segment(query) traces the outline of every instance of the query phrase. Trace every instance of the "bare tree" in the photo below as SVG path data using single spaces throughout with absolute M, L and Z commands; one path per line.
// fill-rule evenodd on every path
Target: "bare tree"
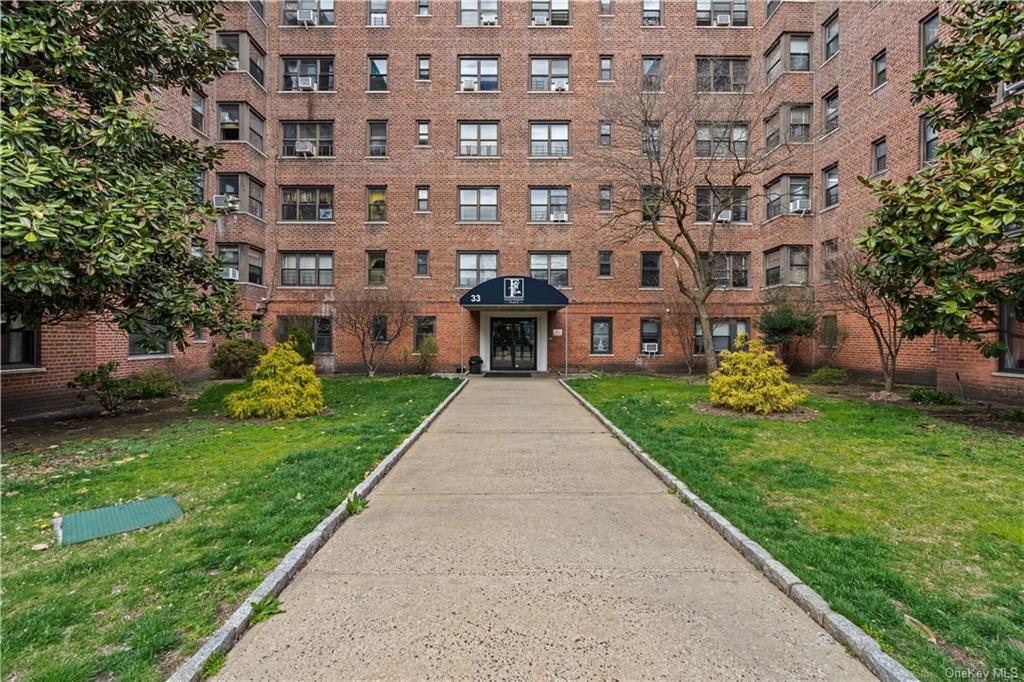
M 603 225 L 620 244 L 648 235 L 655 237 L 669 248 L 677 289 L 695 308 L 705 340 L 713 337 L 709 302 L 721 282 L 714 266 L 723 255 L 716 248 L 717 229 L 746 211 L 762 175 L 785 161 L 790 154 L 787 142 L 769 148 L 754 143 L 749 131 L 764 118 L 773 94 L 756 98 L 746 92 L 746 83 L 736 83 L 736 91 L 726 94 L 702 93 L 692 83 L 681 82 L 661 87 L 671 79 L 667 70 L 662 74 L 644 74 L 632 90 L 617 94 L 601 107 L 602 119 L 612 125 L 612 142 L 587 151 L 593 174 L 614 187 L 610 217 Z M 714 352 L 705 355 L 708 373 L 718 368 Z
M 694 322 L 696 315 L 696 310 L 691 301 L 680 294 L 668 291 L 664 299 L 666 323 L 669 331 L 680 346 L 688 374 L 693 374 L 695 366 L 695 331 Z
M 898 358 L 905 337 L 900 326 L 900 308 L 896 299 L 880 296 L 880 277 L 884 276 L 879 269 L 873 268 L 868 256 L 849 241 L 844 241 L 838 248 L 833 260 L 826 264 L 826 277 L 832 285 L 829 298 L 838 307 L 864 319 L 870 328 L 878 352 L 885 391 L 891 392 L 895 378 Z
M 337 322 L 342 332 L 352 337 L 358 345 L 367 375 L 373 377 L 386 358 L 392 344 L 412 323 L 415 307 L 405 294 L 403 289 L 390 286 L 386 288 L 373 288 L 361 290 L 357 296 L 343 300 L 337 307 Z

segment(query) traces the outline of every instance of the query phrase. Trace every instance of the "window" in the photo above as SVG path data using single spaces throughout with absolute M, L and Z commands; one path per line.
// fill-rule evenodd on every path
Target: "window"
M 531 24 L 535 26 L 545 26 L 549 25 L 560 26 L 566 26 L 570 24 L 569 7 L 569 0 L 531 0 Z
M 999 369 L 1005 372 L 1024 373 L 1024 322 L 1016 316 L 1012 303 L 1006 302 L 1001 305 L 999 324 L 1000 340 L 1006 347 L 1006 351 L 999 357 Z
M 612 251 L 599 251 L 598 256 L 598 277 L 608 278 L 612 276 Z
M 697 26 L 748 26 L 748 15 L 747 0 L 697 0 Z
M 920 62 L 922 66 L 927 65 L 931 58 L 931 53 L 937 45 L 939 37 L 940 21 L 938 11 L 931 14 L 922 21 L 920 25 Z
M 217 256 L 223 264 L 221 272 L 226 279 L 239 280 L 239 275 L 240 249 L 239 245 L 217 245 Z
M 764 254 L 765 272 L 765 286 L 786 285 L 805 285 L 809 283 L 810 258 L 810 248 L 806 246 L 784 246 Z
M 264 137 L 265 120 L 250 108 L 248 111 L 248 127 L 249 143 L 259 151 L 263 151 Z
M 660 270 L 661 252 L 643 252 L 641 255 L 641 288 L 656 288 L 660 287 Z
M 218 127 L 220 140 L 240 140 L 240 104 L 235 104 L 219 104 Z
M 265 14 L 265 4 L 264 0 L 249 0 L 249 4 L 254 11 L 260 18 L 264 18 Z
M 591 335 L 590 354 L 612 354 L 612 318 L 591 318 Z
M 165 338 L 158 336 L 147 335 L 142 333 L 129 333 L 128 338 L 128 357 L 163 355 L 170 355 L 171 351 L 169 341 Z
M 367 251 L 367 282 L 369 286 L 386 286 L 386 251 Z
M 429 186 L 421 185 L 416 187 L 416 212 L 427 212 L 430 210 L 429 205 Z
M 249 43 L 249 73 L 258 84 L 263 85 L 265 76 L 265 54 L 250 38 Z
M 810 176 L 801 175 L 782 176 L 766 187 L 767 207 L 767 220 L 786 212 L 793 213 L 802 213 L 811 211 L 810 192 Z
M 779 77 L 783 71 L 783 42 L 780 38 L 770 49 L 765 58 L 766 81 L 769 85 Z
M 530 157 L 569 157 L 569 122 L 532 122 L 531 127 L 531 138 Z
M 822 254 L 823 272 L 824 280 L 828 282 L 836 281 L 838 274 L 839 257 L 838 242 L 836 239 L 827 240 L 822 243 Z
M 569 253 L 530 253 L 530 277 L 546 281 L 551 285 L 557 287 L 569 287 Z
M 425 277 L 429 276 L 429 251 L 423 250 L 415 251 L 415 277 Z
M 780 113 L 776 112 L 764 120 L 765 138 L 766 145 L 769 149 L 775 147 L 781 144 L 780 123 Z
M 498 218 L 498 187 L 459 187 L 459 221 L 468 222 L 496 222 Z
M 696 212 L 695 217 L 698 222 L 710 222 L 714 220 L 721 222 L 748 222 L 748 200 L 749 192 L 748 188 L 734 187 L 699 187 L 696 191 Z
M 428 317 L 416 317 L 414 321 L 414 343 L 413 352 L 420 352 L 422 341 L 428 336 L 436 338 L 436 318 L 432 316 Z
M 205 201 L 205 195 L 206 171 L 201 171 L 195 176 L 194 191 L 194 199 L 197 203 L 201 203 Z
M 374 316 L 372 323 L 372 343 L 377 344 L 385 344 L 389 343 L 388 332 L 388 320 L 386 315 L 379 314 Z
M 715 253 L 714 262 L 711 268 L 711 275 L 715 283 L 716 288 L 724 289 L 749 288 L 749 253 Z M 702 261 L 707 265 L 707 254 L 701 254 Z
M 313 320 L 313 333 L 312 338 L 314 353 L 331 353 L 333 350 L 332 319 L 324 317 L 315 317 Z
M 534 222 L 568 222 L 569 218 L 569 187 L 531 187 L 529 192 L 530 196 L 530 212 L 529 221 Z
M 785 71 L 796 71 L 801 72 L 810 70 L 810 37 L 805 35 L 794 35 L 789 33 L 781 35 L 765 56 L 766 70 L 766 84 L 771 84 Z
M 656 157 L 660 155 L 661 145 L 661 130 L 660 123 L 647 123 L 643 133 L 641 150 L 644 155 L 650 157 Z
M 419 120 L 417 123 L 417 146 L 430 146 L 430 122 L 427 120 Z
M 458 254 L 459 274 L 459 287 L 468 288 L 473 287 L 484 281 L 494 279 L 497 275 L 497 252 L 464 252 Z
M 937 156 L 938 138 L 938 133 L 925 115 L 920 118 L 921 155 L 922 165 L 927 165 L 933 162 Z
M 837 316 L 833 315 L 822 315 L 820 319 L 819 328 L 819 345 L 824 348 L 828 348 L 833 349 L 838 347 L 840 340 L 840 331 Z
M 718 354 L 726 350 L 732 351 L 736 350 L 735 342 L 739 334 L 749 335 L 749 326 L 747 320 L 737 319 L 717 319 L 711 321 L 712 331 L 712 345 L 714 352 Z M 699 319 L 695 319 L 694 353 L 701 356 L 705 351 L 703 341 L 703 330 Z
M 459 123 L 459 155 L 475 157 L 495 157 L 499 154 L 498 135 L 498 122 L 471 121 Z
M 417 0 L 417 5 L 416 16 L 430 16 L 431 12 L 430 5 L 430 0 Z
M 744 58 L 697 57 L 697 89 L 701 92 L 745 92 L 747 88 L 749 65 L 749 60 Z
M 662 199 L 660 188 L 656 186 L 649 185 L 641 187 L 640 197 L 642 220 L 645 222 L 654 222 L 660 220 L 660 212 Z
M 835 206 L 839 200 L 839 174 L 837 164 L 823 170 L 824 200 L 825 207 Z
M 702 123 L 697 126 L 696 150 L 697 157 L 714 158 L 742 158 L 746 156 L 748 143 L 749 131 L 747 125 L 742 123 Z
M 598 0 L 598 11 L 599 15 L 609 16 L 613 14 L 613 0 Z
M 40 358 L 40 342 L 38 330 L 26 326 L 19 317 L 8 319 L 5 315 L 2 319 L 2 356 L 0 356 L 0 369 L 19 369 L 39 366 Z
M 782 0 L 768 0 L 766 8 L 766 17 L 771 17 L 780 6 L 781 6 Z
M 838 13 L 834 13 L 831 17 L 823 26 L 824 34 L 824 59 L 827 60 L 836 54 L 839 49 L 839 20 Z
M 885 49 L 872 58 L 872 85 L 874 89 L 886 83 L 887 79 L 886 54 Z
M 429 55 L 419 55 L 417 58 L 417 72 L 416 79 L 422 81 L 429 81 L 431 77 L 431 59 Z
M 317 90 L 324 91 L 332 91 L 334 87 L 334 62 L 333 57 L 283 57 L 283 77 L 282 90 L 289 91 Z
M 333 122 L 282 122 L 282 156 L 289 157 L 311 154 L 317 156 L 325 156 L 329 157 L 334 155 L 333 140 Z M 300 146 L 302 153 L 295 146 L 300 142 L 308 143 Z
M 205 118 L 206 96 L 198 92 L 193 92 L 191 96 L 191 123 L 193 128 L 201 132 L 205 132 Z
M 612 140 L 612 124 L 609 122 L 599 122 L 599 144 L 602 146 L 611 146 Z
M 265 188 L 263 184 L 250 177 L 248 180 L 248 195 L 249 199 L 248 206 L 248 212 L 256 217 L 263 218 L 264 214 L 264 200 Z
M 887 145 L 886 138 L 882 137 L 873 143 L 873 163 L 872 168 L 874 173 L 879 173 L 887 170 Z
M 240 69 L 240 35 L 237 33 L 219 33 L 218 38 L 219 48 L 229 54 L 229 70 L 236 71 Z
M 388 26 L 388 0 L 368 0 L 368 26 Z
M 334 0 L 285 0 L 283 14 L 283 25 L 292 26 L 308 24 L 319 25 L 335 25 Z
M 826 134 L 831 132 L 837 129 L 839 125 L 839 105 L 838 90 L 834 89 L 823 98 L 824 106 L 824 129 Z
M 368 90 L 372 92 L 384 92 L 388 91 L 388 56 L 369 56 L 369 81 Z
M 248 247 L 248 271 L 247 275 L 249 284 L 263 285 L 264 251 L 252 247 Z
M 789 140 L 792 142 L 807 142 L 810 138 L 811 114 L 811 108 L 808 104 L 807 105 L 792 106 L 788 109 L 789 123 Z
M 387 186 L 367 186 L 367 222 L 387 222 Z
M 237 210 L 240 205 L 241 180 L 242 176 L 239 174 L 218 174 L 218 194 L 223 195 L 226 199 L 228 204 L 233 210 Z
M 245 140 L 261 151 L 263 147 L 264 119 L 246 104 L 232 103 L 219 103 L 218 108 L 218 138 L 223 141 L 232 141 Z M 247 132 L 244 138 L 242 134 L 243 127 Z
M 661 320 L 658 318 L 642 318 L 640 321 L 640 348 L 641 352 L 652 352 L 660 355 L 661 351 L 660 339 L 661 341 Z
M 386 157 L 388 154 L 387 135 L 388 121 L 370 121 L 368 124 L 368 138 L 369 142 L 368 149 L 368 155 L 371 157 Z
M 641 89 L 644 91 L 660 91 L 662 88 L 661 80 L 662 66 L 662 57 L 660 56 L 642 56 L 642 72 Z
M 281 187 L 281 194 L 282 203 L 280 217 L 284 221 L 299 221 L 320 222 L 333 220 L 333 187 Z
M 598 210 L 607 212 L 612 210 L 612 189 L 611 185 L 603 185 L 599 187 L 599 205 Z
M 247 212 L 259 218 L 264 216 L 264 184 L 246 174 L 229 173 L 227 174 L 218 174 L 218 194 L 224 196 L 232 210 Z
M 643 0 L 642 23 L 643 26 L 660 26 L 662 23 L 661 0 Z
M 793 71 L 810 71 L 810 38 L 807 36 L 789 36 L 788 70 Z
M 530 91 L 538 91 L 568 92 L 569 88 L 569 57 L 531 57 L 531 68 Z
M 281 286 L 331 286 L 333 282 L 333 254 L 328 252 L 321 253 L 280 253 L 281 273 Z
M 466 26 L 498 26 L 498 0 L 460 0 L 459 25 Z
M 604 81 L 609 81 L 613 80 L 613 73 L 612 69 L 613 57 L 610 55 L 601 55 L 599 62 L 599 80 Z
M 495 91 L 499 90 L 498 61 L 497 57 L 461 57 L 460 62 L 460 83 L 459 87 L 461 91 Z

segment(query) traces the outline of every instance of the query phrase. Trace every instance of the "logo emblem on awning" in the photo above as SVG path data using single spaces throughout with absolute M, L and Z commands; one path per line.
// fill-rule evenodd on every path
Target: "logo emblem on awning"
M 522 303 L 525 299 L 525 295 L 524 278 L 509 277 L 504 279 L 504 301 L 507 303 Z

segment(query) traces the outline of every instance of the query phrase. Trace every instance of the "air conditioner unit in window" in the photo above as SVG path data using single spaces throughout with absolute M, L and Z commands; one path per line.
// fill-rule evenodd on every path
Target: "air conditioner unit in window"
M 715 16 L 715 22 L 717 26 L 727 26 L 731 25 L 731 15 L 727 14 L 720 14 Z
M 223 267 L 221 271 L 222 275 L 225 279 L 234 280 L 236 281 L 239 280 L 239 269 L 232 267 Z
M 298 140 L 295 144 L 295 154 L 298 156 L 314 156 L 316 153 L 316 147 L 312 141 Z
M 732 214 L 731 210 L 724 210 L 719 213 L 717 220 L 719 222 L 732 222 Z
M 316 90 L 316 81 L 314 77 L 310 76 L 300 76 L 297 80 L 297 86 L 299 90 L 308 91 Z
M 1020 80 L 1018 81 L 1009 83 L 1005 85 L 1004 90 L 1004 95 L 1015 95 L 1019 93 L 1024 92 L 1024 80 Z
M 545 26 L 549 25 L 549 18 L 546 16 L 534 16 L 532 22 L 533 26 Z
M 473 144 L 464 144 L 460 146 L 460 152 L 459 152 L 461 156 L 478 156 L 478 149 L 477 145 Z
M 551 214 L 550 215 L 550 222 L 568 222 L 568 212 L 556 212 Z
M 469 92 L 470 91 L 477 91 L 478 87 L 477 79 L 473 78 L 463 78 L 461 81 L 461 90 Z
M 656 355 L 659 351 L 659 344 L 656 342 L 646 342 L 642 344 L 642 352 L 646 354 Z
M 212 200 L 214 208 L 236 210 L 239 205 L 239 201 L 238 197 L 230 195 L 213 195 Z
M 568 83 L 564 81 L 556 81 L 551 83 L 551 90 L 555 92 L 568 92 Z
M 309 9 L 301 9 L 297 11 L 297 23 L 304 25 L 315 25 L 317 22 L 317 15 L 316 11 Z
M 809 199 L 798 199 L 790 202 L 789 205 L 789 211 L 793 213 L 806 213 L 811 211 L 811 203 Z
M 481 17 L 481 25 L 486 26 L 497 26 L 497 14 L 482 14 Z

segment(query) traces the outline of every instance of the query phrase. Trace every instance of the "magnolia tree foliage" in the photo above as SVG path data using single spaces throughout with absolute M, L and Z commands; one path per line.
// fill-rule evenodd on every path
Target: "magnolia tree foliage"
M 990 336 L 1002 304 L 1013 306 L 1019 319 L 1024 317 L 1024 93 L 1006 93 L 1002 85 L 1024 80 L 1024 4 L 1002 0 L 958 0 L 947 17 L 948 38 L 934 49 L 925 68 L 914 77 L 913 103 L 920 104 L 943 140 L 934 163 L 902 183 L 865 181 L 880 204 L 872 215 L 872 224 L 859 239 L 874 272 L 865 274 L 879 285 L 878 295 L 898 304 L 901 330 L 910 339 L 934 332 L 974 343 L 987 355 L 998 355 L 1004 348 Z
M 210 206 L 195 201 L 195 181 L 202 172 L 212 168 L 218 152 L 161 132 L 155 123 L 156 103 L 151 94 L 195 91 L 227 68 L 228 54 L 210 45 L 209 36 L 222 22 L 213 2 L 3 2 L 0 149 L 2 168 L 2 289 L 4 314 L 33 326 L 96 315 L 109 316 L 127 331 L 164 336 L 182 345 L 188 330 L 205 327 L 214 333 L 233 333 L 239 326 L 234 286 L 220 276 L 216 260 L 191 256 L 192 243 L 215 214 Z

